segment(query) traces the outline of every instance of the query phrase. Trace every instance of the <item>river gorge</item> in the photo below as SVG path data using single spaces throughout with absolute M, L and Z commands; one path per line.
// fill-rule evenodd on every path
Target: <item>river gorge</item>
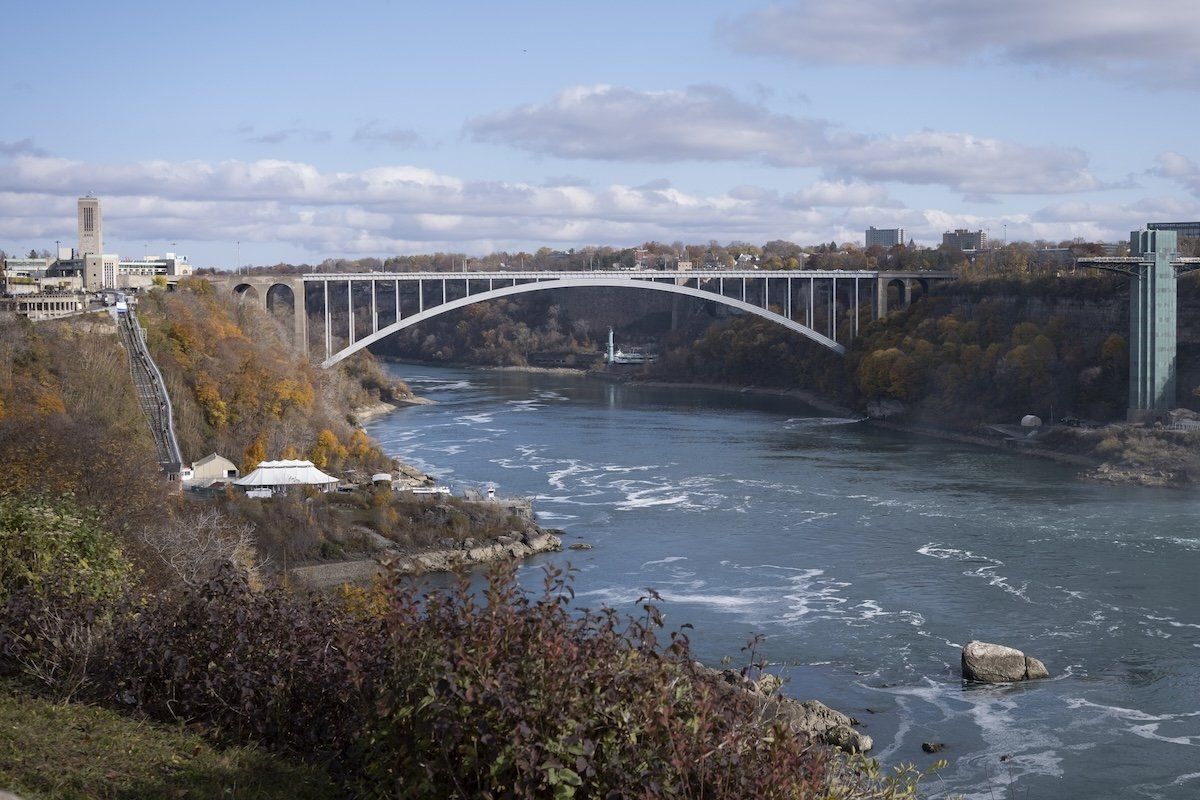
M 540 523 L 565 530 L 564 546 L 585 541 L 594 548 L 539 556 L 524 563 L 522 577 L 540 583 L 540 565 L 551 562 L 576 566 L 577 604 L 634 613 L 647 586 L 661 592 L 669 628 L 689 622 L 696 655 L 711 665 L 745 663 L 744 643 L 762 633 L 761 651 L 796 698 L 814 697 L 859 719 L 884 763 L 950 761 L 926 789 L 934 796 L 1000 797 L 1181 798 L 1200 794 L 1200 495 L 1191 491 L 1089 484 L 1069 466 L 888 430 L 810 409 L 793 399 L 714 391 L 614 385 L 575 376 L 392 364 L 389 370 L 436 404 L 405 408 L 367 424 L 388 453 L 431 473 L 457 490 L 494 482 L 499 493 L 533 496 Z M 1047 663 L 1052 679 L 1011 686 L 965 686 L 959 676 L 959 648 L 971 638 L 1013 645 Z M 938 756 L 923 753 L 922 742 L 945 742 Z

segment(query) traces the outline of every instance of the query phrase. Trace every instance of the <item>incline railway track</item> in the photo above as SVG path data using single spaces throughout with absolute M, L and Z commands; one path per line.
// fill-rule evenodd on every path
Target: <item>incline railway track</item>
M 149 425 L 155 442 L 158 460 L 165 470 L 177 472 L 184 462 L 173 429 L 173 413 L 169 397 L 162 376 L 154 362 L 145 343 L 144 332 L 132 312 L 118 313 L 118 329 L 121 340 L 128 354 L 131 375 L 140 405 Z

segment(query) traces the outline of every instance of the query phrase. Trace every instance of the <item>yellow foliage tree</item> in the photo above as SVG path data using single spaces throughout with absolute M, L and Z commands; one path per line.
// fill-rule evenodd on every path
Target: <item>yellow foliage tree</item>
M 349 454 L 356 459 L 364 458 L 372 452 L 373 448 L 372 442 L 363 429 L 356 429 L 350 439 L 348 447 Z
M 243 473 L 248 473 L 254 470 L 262 461 L 266 460 L 266 445 L 265 440 L 260 434 L 243 453 Z
M 330 429 L 324 429 L 318 436 L 317 440 L 309 453 L 309 459 L 316 466 L 322 469 L 339 464 L 348 456 L 348 449 L 341 444 L 336 435 Z
M 228 422 L 228 412 L 226 404 L 222 399 L 218 383 L 205 373 L 201 372 L 196 375 L 195 382 L 195 396 L 210 425 L 217 428 L 223 427 Z

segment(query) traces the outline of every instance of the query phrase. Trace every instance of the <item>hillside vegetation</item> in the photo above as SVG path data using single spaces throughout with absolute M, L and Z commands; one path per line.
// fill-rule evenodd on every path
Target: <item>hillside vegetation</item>
M 988 422 L 1014 422 L 1027 413 L 1108 420 L 1123 417 L 1127 393 L 1128 346 L 1122 332 L 1072 324 L 1063 316 L 1052 315 L 1041 323 L 1028 320 L 1024 300 L 1047 297 L 1048 302 L 1085 302 L 1090 298 L 1108 298 L 1117 289 L 1106 279 L 1045 279 L 958 281 L 881 320 L 865 323 L 843 359 L 803 338 L 754 317 L 744 316 L 711 326 L 699 339 L 678 343 L 649 374 L 659 377 L 813 389 L 862 411 L 887 403 L 906 418 L 970 428 Z M 850 322 L 843 318 L 843 341 Z
M 274 318 L 256 305 L 215 293 L 208 282 L 195 280 L 183 282 L 177 292 L 154 292 L 143 298 L 139 311 L 151 350 L 163 373 L 175 407 L 177 434 L 186 459 L 193 460 L 215 451 L 238 463 L 244 472 L 266 459 L 305 458 L 328 470 L 358 469 L 367 472 L 388 468 L 389 461 L 369 438 L 352 424 L 352 409 L 411 395 L 405 385 L 388 379 L 365 351 L 331 370 L 322 370 L 292 348 L 287 334 Z
M 550 351 L 594 355 L 598 346 L 585 327 L 572 325 L 546 294 L 536 294 L 518 299 L 503 299 L 468 306 L 401 332 L 378 344 L 374 349 L 383 354 L 424 361 L 469 363 L 491 366 L 525 366 L 533 353 Z
M 12 492 L 72 494 L 84 504 L 104 514 L 113 525 L 129 531 L 159 516 L 168 486 L 159 476 L 154 445 L 133 390 L 126 354 L 119 343 L 113 320 L 105 314 L 65 321 L 33 324 L 21 318 L 0 318 L 0 460 L 4 464 L 2 490 Z

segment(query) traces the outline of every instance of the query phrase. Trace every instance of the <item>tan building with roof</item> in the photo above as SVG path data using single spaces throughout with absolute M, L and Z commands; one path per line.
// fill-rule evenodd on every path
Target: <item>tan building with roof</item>
M 194 487 L 201 487 L 210 485 L 215 482 L 232 481 L 240 477 L 240 472 L 237 466 L 230 460 L 216 453 L 213 453 L 192 463 L 190 470 L 185 470 L 181 477 L 182 481 Z

